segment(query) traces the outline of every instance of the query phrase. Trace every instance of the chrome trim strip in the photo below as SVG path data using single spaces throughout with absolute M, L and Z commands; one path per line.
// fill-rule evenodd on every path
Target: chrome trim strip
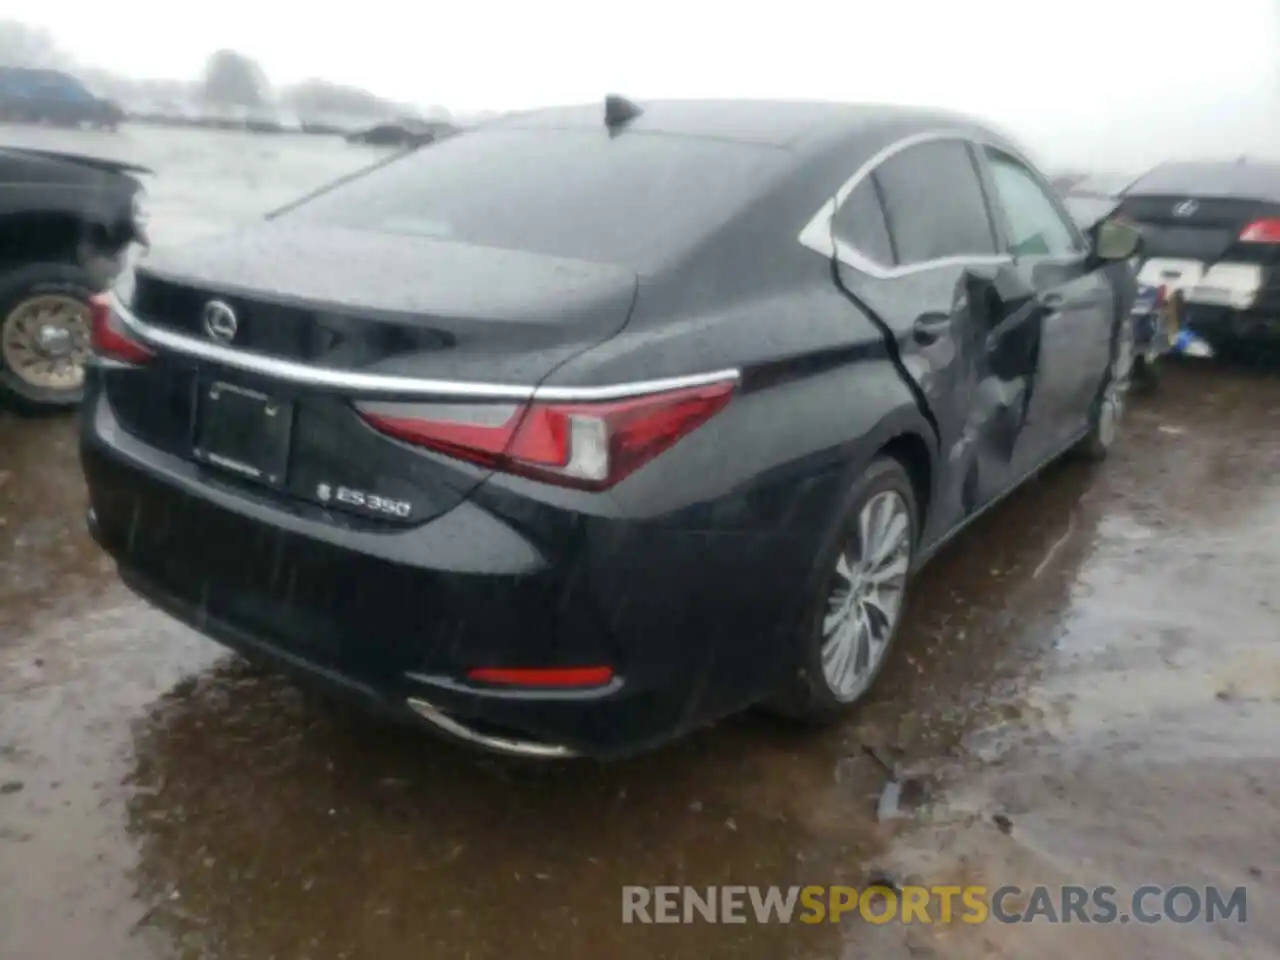
M 219 345 L 162 329 L 143 322 L 112 294 L 112 309 L 132 336 L 152 347 L 303 387 L 348 391 L 357 393 L 422 397 L 449 397 L 511 400 L 527 402 L 533 398 L 534 389 L 528 386 L 431 380 L 387 374 L 373 374 L 324 368 Z
M 228 347 L 159 328 L 142 320 L 130 311 L 113 292 L 111 296 L 112 310 L 131 335 L 151 347 L 302 387 L 333 390 L 368 396 L 403 398 L 442 398 L 529 402 L 535 399 L 550 402 L 596 402 L 616 400 L 673 390 L 740 381 L 742 373 L 733 367 L 707 373 L 590 387 L 558 386 L 537 387 L 526 385 L 444 380 L 325 368 Z
M 576 753 L 566 746 L 519 740 L 479 733 L 451 718 L 438 708 L 421 698 L 412 697 L 407 700 L 408 706 L 422 718 L 450 735 L 493 752 L 505 755 L 541 759 L 565 759 L 575 757 Z
M 717 371 L 643 381 L 638 381 L 595 387 L 562 387 L 548 386 L 535 388 L 534 400 L 548 402 L 594 402 L 618 400 L 683 389 L 690 389 L 722 383 L 738 384 L 741 380 L 741 371 L 736 368 L 727 368 Z
M 890 267 L 875 262 L 848 244 L 838 241 L 832 233 L 831 223 L 835 215 L 851 194 L 879 165 L 893 156 L 913 146 L 929 142 L 955 140 L 968 144 L 995 147 L 1019 159 L 1017 153 L 1007 146 L 991 143 L 960 131 L 927 131 L 905 137 L 883 148 L 862 164 L 840 187 L 833 198 L 822 206 L 800 232 L 797 239 L 805 247 L 878 279 L 892 279 L 950 266 L 971 265 L 993 265 L 1011 262 L 1013 258 L 1007 254 L 1000 254 L 948 257 L 912 264 Z

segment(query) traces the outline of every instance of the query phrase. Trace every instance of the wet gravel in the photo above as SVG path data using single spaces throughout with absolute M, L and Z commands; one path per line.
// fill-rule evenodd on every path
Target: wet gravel
M 1124 437 L 1108 463 L 1056 465 L 956 540 L 917 581 L 902 642 L 870 703 L 838 728 L 814 734 L 748 714 L 633 762 L 534 767 L 486 758 L 312 699 L 283 680 L 257 672 L 131 597 L 83 531 L 84 497 L 70 418 L 19 419 L 0 411 L 0 957 L 9 958 L 411 958 L 434 957 L 838 958 L 1280 957 L 1280 791 L 1280 659 L 1274 586 L 1280 576 L 1280 378 L 1201 363 L 1173 367 L 1159 391 L 1131 408 Z M 1248 886 L 1248 924 L 902 926 L 890 924 L 632 926 L 620 923 L 622 884 L 864 884 L 870 878 L 931 883 Z M 321 179 L 353 159 L 339 145 L 251 144 L 263 154 L 207 189 L 188 161 L 210 151 L 188 141 L 142 131 L 116 143 L 173 172 L 161 219 L 194 233 L 208 225 L 197 214 L 232 187 L 270 206 L 279 165 Z M 884 802 L 891 773 L 902 788 Z

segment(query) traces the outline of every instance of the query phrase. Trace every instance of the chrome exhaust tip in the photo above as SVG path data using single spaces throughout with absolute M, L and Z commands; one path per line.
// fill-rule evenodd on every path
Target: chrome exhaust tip
M 417 697 L 407 699 L 408 706 L 419 716 L 447 734 L 494 753 L 516 757 L 540 759 L 566 759 L 576 757 L 576 752 L 563 745 L 548 744 L 486 734 L 470 728 L 452 718 L 430 703 Z

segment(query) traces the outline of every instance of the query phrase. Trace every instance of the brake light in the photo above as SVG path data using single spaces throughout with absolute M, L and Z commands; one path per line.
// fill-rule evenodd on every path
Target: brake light
M 496 685 L 553 688 L 579 688 L 605 686 L 613 680 L 614 672 L 610 666 L 588 666 L 584 667 L 541 668 L 478 668 L 470 670 L 466 676 L 474 682 Z
M 110 296 L 104 294 L 94 294 L 89 300 L 91 327 L 91 347 L 99 356 L 132 364 L 146 363 L 155 357 L 154 352 L 127 334 L 112 308 Z
M 1240 242 L 1272 244 L 1280 244 L 1280 218 L 1263 218 L 1253 222 L 1244 228 L 1239 237 Z
M 359 414 L 375 429 L 394 438 L 470 462 L 563 485 L 598 490 L 612 487 L 710 419 L 730 401 L 737 380 L 727 380 L 703 386 L 678 389 L 615 401 L 584 403 L 533 402 L 527 405 L 499 404 L 359 404 Z

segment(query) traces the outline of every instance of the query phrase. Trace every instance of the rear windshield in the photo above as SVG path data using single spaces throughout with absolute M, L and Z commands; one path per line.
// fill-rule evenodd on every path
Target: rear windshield
M 315 197 L 285 215 L 289 220 L 384 233 L 424 236 L 575 259 L 643 268 L 720 225 L 758 192 L 786 155 L 775 148 L 657 134 L 627 133 L 612 137 L 602 130 L 482 130 L 460 134 L 424 148 Z

